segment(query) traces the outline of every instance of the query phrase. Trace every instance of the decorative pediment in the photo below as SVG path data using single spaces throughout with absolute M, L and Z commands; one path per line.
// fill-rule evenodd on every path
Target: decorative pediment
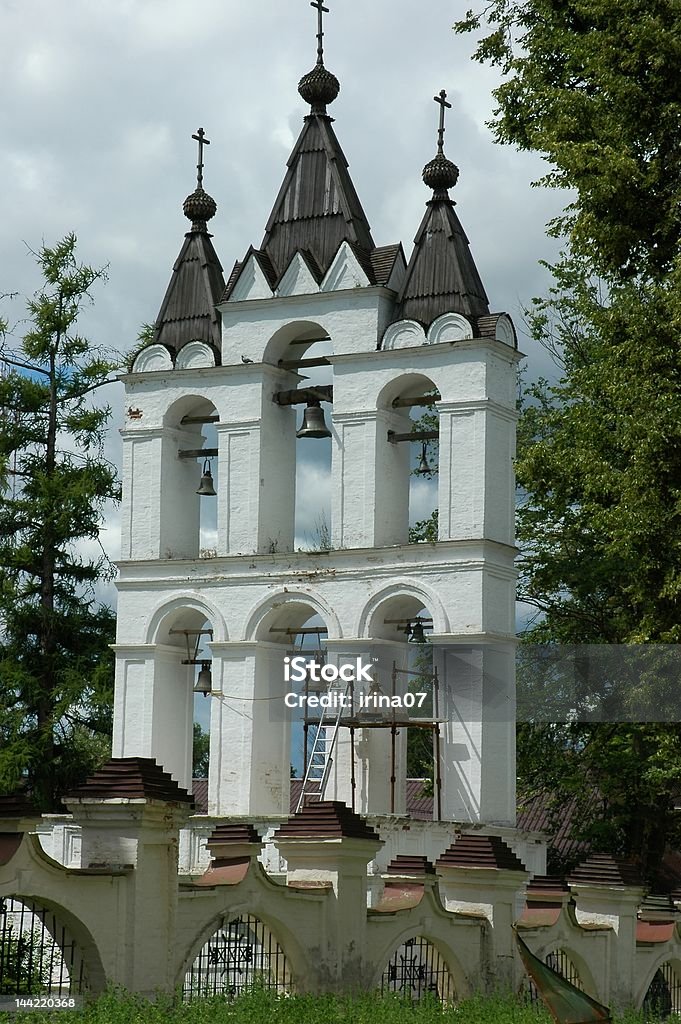
M 503 313 L 499 315 L 496 325 L 495 334 L 496 339 L 514 349 L 517 345 L 517 341 L 514 326 L 509 316 Z
M 427 342 L 425 332 L 421 324 L 411 320 L 402 320 L 390 325 L 384 335 L 381 349 L 386 350 L 408 348 L 425 345 Z
M 343 242 L 340 247 L 320 287 L 321 291 L 328 292 L 369 286 L 371 282 L 358 261 L 350 246 L 347 242 Z
M 132 372 L 138 373 L 147 372 L 172 370 L 173 366 L 171 355 L 165 345 L 159 344 L 153 344 L 143 349 L 137 356 L 134 361 L 132 368 Z
M 279 296 L 304 295 L 319 292 L 319 286 L 308 264 L 301 253 L 297 251 L 292 258 L 278 285 L 276 293 Z
M 178 354 L 176 360 L 176 369 L 192 369 L 215 366 L 215 355 L 212 349 L 205 343 L 198 341 L 193 341 L 185 345 Z
M 447 343 L 455 342 L 473 338 L 473 332 L 471 324 L 465 316 L 457 313 L 446 313 L 435 320 L 428 329 L 427 340 L 428 344 Z
M 241 301 L 268 298 L 272 297 L 272 290 L 255 254 L 251 253 L 245 262 L 239 274 L 237 281 L 232 290 L 228 301 Z

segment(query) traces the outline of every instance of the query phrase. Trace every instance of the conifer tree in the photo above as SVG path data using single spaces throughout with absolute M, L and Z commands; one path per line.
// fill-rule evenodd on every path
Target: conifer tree
M 108 380 L 114 364 L 77 332 L 77 321 L 94 285 L 107 277 L 104 269 L 95 269 L 77 261 L 75 236 L 69 235 L 52 248 L 44 246 L 35 255 L 43 279 L 41 288 L 28 303 L 28 329 L 14 349 L 4 323 L 0 388 L 0 712 L 0 793 L 26 787 L 41 810 L 55 810 L 62 794 L 85 777 L 108 753 L 111 722 L 113 611 L 96 601 L 95 587 L 111 571 L 106 556 L 90 557 L 84 546 L 98 543 L 106 503 L 120 497 L 116 469 L 104 456 L 104 437 L 111 409 L 96 402 L 96 390 Z

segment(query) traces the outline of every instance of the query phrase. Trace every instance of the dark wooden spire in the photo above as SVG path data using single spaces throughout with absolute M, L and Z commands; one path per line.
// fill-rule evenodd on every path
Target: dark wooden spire
M 306 117 L 304 127 L 288 162 L 288 170 L 266 227 L 266 232 L 260 250 L 266 253 L 279 277 L 284 273 L 297 250 L 304 250 L 311 253 L 322 274 L 326 273 L 341 243 L 345 240 L 358 247 L 368 255 L 375 249 L 369 225 L 348 170 L 348 164 L 332 126 L 331 118 L 324 114 L 312 113 Z
M 221 299 L 225 286 L 222 267 L 211 241 L 212 236 L 208 231 L 207 222 L 216 214 L 217 206 L 213 199 L 203 188 L 203 147 L 210 144 L 201 128 L 192 138 L 198 141 L 197 189 L 184 200 L 183 211 L 192 224 L 173 267 L 173 273 L 155 324 L 155 342 L 163 344 L 174 354 L 190 341 L 201 341 L 211 345 L 218 361 L 221 347 L 220 319 L 215 307 Z

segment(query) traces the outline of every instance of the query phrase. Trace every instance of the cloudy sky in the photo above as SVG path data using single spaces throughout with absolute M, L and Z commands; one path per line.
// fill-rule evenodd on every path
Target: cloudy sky
M 226 272 L 251 243 L 258 244 L 306 110 L 296 88 L 299 78 L 315 64 L 316 16 L 306 0 L 47 0 L 0 0 L 1 153 L 0 164 L 2 293 L 30 294 L 39 284 L 30 250 L 75 231 L 83 260 L 95 265 L 109 264 L 109 282 L 95 290 L 96 304 L 84 317 L 83 328 L 92 339 L 124 352 L 133 346 L 141 324 L 155 320 L 187 224 L 181 212 L 182 201 L 195 187 L 196 149 L 190 135 L 201 125 L 212 142 L 206 153 L 205 186 L 219 204 L 212 226 L 215 244 Z M 473 39 L 456 37 L 450 27 L 467 5 L 451 0 L 329 0 L 325 63 L 341 80 L 342 92 L 332 109 L 336 128 L 378 246 L 402 240 L 408 255 L 429 194 L 421 180 L 422 167 L 435 153 L 438 110 L 431 97 L 445 87 L 454 106 L 448 117 L 446 152 L 462 171 L 454 196 L 493 309 L 509 311 L 522 333 L 522 306 L 546 289 L 547 277 L 537 262 L 555 255 L 555 244 L 545 238 L 544 224 L 560 210 L 561 196 L 529 186 L 543 172 L 540 160 L 494 144 L 485 123 L 491 115 L 496 74 L 472 62 Z M 114 384 L 107 395 L 115 414 L 108 450 L 118 460 L 123 386 Z M 521 336 L 530 376 L 551 370 L 546 355 Z M 113 514 L 103 541 L 116 556 L 118 519 Z M 9 312 L 15 322 L 22 314 L 18 299 Z

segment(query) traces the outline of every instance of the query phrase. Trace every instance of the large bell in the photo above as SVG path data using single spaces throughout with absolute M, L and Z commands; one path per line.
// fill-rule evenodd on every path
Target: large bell
M 408 642 L 415 644 L 426 644 L 428 641 L 424 633 L 423 625 L 420 619 L 417 618 L 412 625 Z
M 195 492 L 201 496 L 216 496 L 217 493 L 214 488 L 209 459 L 205 460 L 204 464 L 199 489 Z
M 212 690 L 212 685 L 211 664 L 208 660 L 201 663 L 201 669 L 198 676 L 194 690 L 195 693 L 200 693 L 206 696 L 210 694 Z
M 296 433 L 296 438 L 329 438 L 332 436 L 326 424 L 324 413 L 319 402 L 310 401 L 305 409 L 301 428 Z

